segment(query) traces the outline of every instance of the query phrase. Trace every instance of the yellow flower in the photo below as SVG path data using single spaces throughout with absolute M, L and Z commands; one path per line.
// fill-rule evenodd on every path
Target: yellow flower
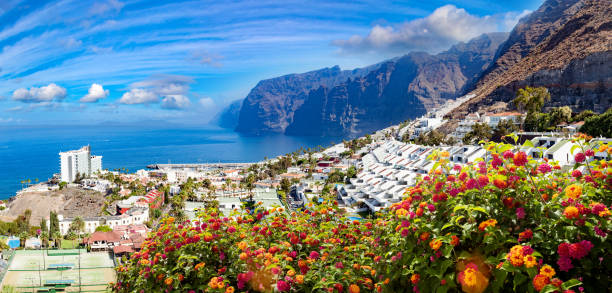
M 303 284 L 304 280 L 304 276 L 302 275 L 297 275 L 296 278 L 296 282 L 299 284 Z
M 550 266 L 548 265 L 544 265 L 540 270 L 540 274 L 545 276 L 549 278 L 552 278 L 556 273 L 554 269 Z
M 441 157 L 446 158 L 450 156 L 450 153 L 447 151 L 442 151 L 440 154 Z
M 244 241 L 242 241 L 237 244 L 237 245 L 239 249 L 243 251 L 246 250 L 247 246 L 248 246 L 246 242 Z
M 565 188 L 565 192 L 568 197 L 576 199 L 577 198 L 581 196 L 582 192 L 582 188 L 580 185 L 576 184 L 571 184 Z
M 536 265 L 536 258 L 532 255 L 528 255 L 523 258 L 525 267 L 530 268 Z
M 396 211 L 396 215 L 399 216 L 406 216 L 408 213 L 408 211 L 402 208 L 401 208 L 397 210 Z

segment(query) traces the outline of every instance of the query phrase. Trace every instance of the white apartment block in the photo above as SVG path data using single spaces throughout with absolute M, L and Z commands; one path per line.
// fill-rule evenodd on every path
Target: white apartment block
M 134 207 L 124 214 L 122 215 L 110 216 L 106 216 L 83 218 L 85 226 L 83 233 L 93 234 L 97 227 L 102 225 L 106 225 L 113 229 L 114 229 L 118 226 L 140 224 L 144 224 L 149 218 L 149 208 Z M 61 215 L 58 215 L 59 225 L 59 231 L 62 236 L 68 234 L 71 225 L 75 218 L 65 218 Z M 50 225 L 50 221 L 47 221 L 47 229 Z
M 97 171 L 102 171 L 102 156 L 91 156 L 90 146 L 85 146 L 78 150 L 73 150 L 59 153 L 60 157 L 60 161 L 61 181 L 72 183 L 76 178 L 78 174 L 89 176 Z

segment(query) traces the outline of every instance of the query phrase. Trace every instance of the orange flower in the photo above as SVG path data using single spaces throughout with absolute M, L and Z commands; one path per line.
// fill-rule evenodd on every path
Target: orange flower
M 234 293 L 235 290 L 233 286 L 230 286 L 226 288 L 225 293 Z
M 166 278 L 165 283 L 165 284 L 169 286 L 170 285 L 173 283 L 173 279 L 170 277 L 168 278 Z
M 457 246 L 460 242 L 459 236 L 458 238 L 456 235 L 452 235 L 451 238 L 451 243 L 453 246 Z
M 582 188 L 580 185 L 576 184 L 571 184 L 565 188 L 565 192 L 568 197 L 576 199 L 582 195 Z
M 349 287 L 349 292 L 352 293 L 359 293 L 360 291 L 360 290 L 359 286 L 355 284 L 351 284 Z
M 497 223 L 498 222 L 494 219 L 489 219 L 480 223 L 478 228 L 480 231 L 484 231 L 487 227 L 494 227 Z
M 433 239 L 435 240 L 430 241 L 429 245 L 432 249 L 437 251 L 442 245 L 442 241 L 438 239 Z
M 540 270 L 540 274 L 545 276 L 549 278 L 553 277 L 556 273 L 554 269 L 550 266 L 548 265 L 544 265 Z
M 295 271 L 294 270 L 290 270 L 285 274 L 288 276 L 293 277 L 295 275 Z
M 541 291 L 546 285 L 550 283 L 550 282 L 549 278 L 543 275 L 539 274 L 534 277 L 532 282 L 534 287 L 537 292 Z
M 579 211 L 576 207 L 572 206 L 567 206 L 569 207 L 566 207 L 563 213 L 564 216 L 568 219 L 574 219 L 579 218 Z
M 196 263 L 195 270 L 199 270 L 201 268 L 205 266 L 205 264 L 206 263 L 202 262 L 197 264 Z
M 299 284 L 303 284 L 304 280 L 304 275 L 297 275 L 296 278 L 296 282 Z
M 420 279 L 420 275 L 418 274 L 414 274 L 411 276 L 411 280 L 412 284 L 416 285 L 419 281 Z
M 426 241 L 429 237 L 430 235 L 431 234 L 427 232 L 423 232 L 420 236 L 420 238 L 422 241 Z

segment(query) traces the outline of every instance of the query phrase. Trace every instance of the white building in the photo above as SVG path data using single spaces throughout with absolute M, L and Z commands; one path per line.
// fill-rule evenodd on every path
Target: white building
M 74 182 L 78 174 L 86 176 L 90 176 L 97 171 L 102 171 L 102 156 L 91 156 L 90 148 L 89 146 L 85 146 L 78 150 L 73 150 L 59 153 L 60 157 L 60 161 L 61 181 L 67 182 L 69 183 Z

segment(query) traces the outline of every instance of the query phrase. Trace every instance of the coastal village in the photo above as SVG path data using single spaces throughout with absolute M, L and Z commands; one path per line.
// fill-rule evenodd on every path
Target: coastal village
M 379 211 L 401 201 L 406 191 L 435 168 L 432 156 L 445 151 L 451 163 L 459 167 L 489 159 L 491 155 L 483 144 L 427 145 L 405 140 L 407 135 L 413 139 L 440 126 L 447 109 L 443 108 L 408 123 L 387 128 L 366 136 L 334 145 L 324 149 L 303 149 L 287 155 L 256 163 L 200 164 L 154 164 L 132 173 L 125 170 L 105 170 L 102 166 L 103 157 L 92 155 L 90 146 L 59 153 L 60 172 L 48 181 L 30 186 L 22 190 L 14 197 L 2 203 L 1 217 L 5 221 L 13 216 L 15 225 L 5 229 L 10 235 L 5 235 L 1 243 L 7 249 L 3 255 L 2 276 L 10 276 L 14 251 L 33 250 L 82 249 L 90 253 L 103 253 L 112 259 L 112 267 L 125 261 L 131 254 L 139 251 L 148 235 L 167 214 L 181 221 L 197 219 L 199 214 L 214 206 L 226 216 L 231 216 L 233 212 L 249 206 L 283 207 L 290 211 L 306 209 L 326 198 L 334 198 L 352 220 L 374 216 Z M 581 123 L 564 124 L 558 132 L 521 132 L 511 135 L 529 157 L 558 161 L 558 168 L 569 168 L 574 165 L 574 144 L 572 137 Z M 468 115 L 450 136 L 460 140 L 472 130 L 474 124 L 485 123 L 493 127 L 503 121 L 521 123 L 523 115 L 515 112 L 482 115 Z M 601 143 L 611 143 L 610 138 L 595 138 L 590 142 L 594 153 L 591 160 L 610 159 L 610 152 L 596 150 Z M 31 202 L 43 203 L 39 207 Z

